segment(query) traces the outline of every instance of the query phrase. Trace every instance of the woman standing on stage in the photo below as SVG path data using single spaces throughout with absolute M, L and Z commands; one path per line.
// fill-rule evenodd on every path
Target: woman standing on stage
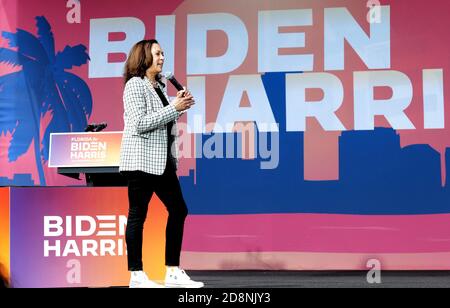
M 163 83 L 160 78 L 164 62 L 164 54 L 157 40 L 144 40 L 135 44 L 131 50 L 126 63 L 124 76 L 125 82 L 125 88 L 123 97 L 124 105 L 124 129 L 120 157 L 120 172 L 125 175 L 128 181 L 128 188 L 129 208 L 126 232 L 126 239 L 128 258 L 128 269 L 131 273 L 129 287 L 164 287 L 148 279 L 143 269 L 142 255 L 143 237 L 143 228 L 147 213 L 149 203 L 153 193 L 157 194 L 168 210 L 168 218 L 166 230 L 166 237 L 165 260 L 166 266 L 165 287 L 203 287 L 203 283 L 194 281 L 179 267 L 185 219 L 188 213 L 176 172 L 177 166 L 176 120 L 195 103 L 193 97 L 186 89 L 178 92 L 176 98 L 170 102 Z

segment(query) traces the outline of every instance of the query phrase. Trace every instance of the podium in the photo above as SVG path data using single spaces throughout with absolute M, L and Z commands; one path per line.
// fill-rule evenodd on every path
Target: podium
M 80 173 L 85 174 L 86 181 L 86 185 L 91 187 L 116 186 L 127 186 L 126 180 L 119 172 L 119 167 L 120 147 L 122 136 L 122 132 L 90 132 L 86 133 L 51 133 L 50 140 L 49 167 L 57 168 L 57 172 L 62 175 L 77 179 L 80 179 Z

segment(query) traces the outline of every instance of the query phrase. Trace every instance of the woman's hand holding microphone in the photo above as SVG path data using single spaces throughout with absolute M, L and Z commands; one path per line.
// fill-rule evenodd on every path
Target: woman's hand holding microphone
M 176 97 L 172 102 L 172 103 L 178 112 L 180 112 L 184 111 L 188 109 L 193 105 L 195 104 L 194 98 L 193 97 L 191 93 L 184 87 L 184 90 L 180 91 L 178 91 Z

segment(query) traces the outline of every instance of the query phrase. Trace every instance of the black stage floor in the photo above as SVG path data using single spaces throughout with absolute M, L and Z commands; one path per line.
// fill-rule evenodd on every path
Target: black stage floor
M 367 277 L 368 271 L 187 271 L 191 278 L 195 280 L 203 281 L 206 288 L 381 288 L 450 288 L 450 271 L 381 271 L 381 283 L 368 283 Z

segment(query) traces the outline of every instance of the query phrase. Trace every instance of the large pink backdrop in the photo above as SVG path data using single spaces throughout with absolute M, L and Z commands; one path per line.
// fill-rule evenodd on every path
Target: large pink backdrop
M 172 70 L 180 82 L 192 90 L 198 103 L 179 121 L 183 155 L 178 173 L 190 214 L 187 220 L 182 259 L 186 269 L 364 269 L 369 259 L 376 258 L 388 269 L 450 269 L 448 220 L 450 211 L 450 122 L 449 94 L 450 42 L 448 38 L 450 3 L 446 0 L 384 0 L 379 1 L 294 0 L 120 1 L 0 0 L 0 186 L 84 186 L 85 182 L 58 175 L 55 168 L 49 168 L 47 133 L 82 132 L 84 124 L 107 122 L 107 130 L 120 132 L 123 128 L 123 82 L 121 74 L 126 55 L 135 41 L 157 37 L 166 53 L 165 70 Z M 75 212 L 52 208 L 52 215 L 78 215 L 81 204 L 73 204 Z M 156 222 L 166 222 L 164 208 L 158 202 Z M 107 201 L 99 200 L 103 212 L 88 215 L 119 215 L 108 211 Z M 42 224 L 43 216 L 31 217 L 30 227 Z M 370 3 L 380 4 L 373 16 L 368 16 Z M 233 131 L 234 124 L 245 124 L 248 131 Z M 200 116 L 199 126 L 182 125 L 192 123 L 193 115 Z M 20 212 L 11 207 L 10 214 L 20 222 Z M 62 187 L 52 204 L 68 193 Z M 113 201 L 123 215 L 123 206 L 118 200 Z M 162 233 L 158 233 L 157 244 L 163 246 Z M 230 138 L 236 142 L 230 145 L 220 143 Z M 29 231 L 42 239 L 38 229 Z M 176 93 L 168 84 L 169 96 Z M 45 187 L 36 191 L 44 197 Z M 20 230 L 21 226 L 11 226 L 10 230 Z M 54 51 L 50 51 L 54 38 Z
M 81 23 L 68 23 L 67 16 L 71 11 L 64 1 L 38 1 L 2 0 L 0 7 L 0 30 L 13 32 L 18 28 L 37 34 L 35 16 L 45 16 L 51 25 L 55 40 L 55 51 L 62 51 L 65 46 L 85 45 L 89 51 L 92 20 L 105 18 L 130 17 L 139 19 L 145 26 L 145 38 L 155 37 L 155 16 L 176 15 L 174 71 L 180 81 L 186 82 L 186 27 L 188 14 L 211 13 L 228 13 L 237 16 L 244 24 L 248 32 L 249 40 L 248 52 L 242 64 L 230 73 L 206 75 L 206 122 L 215 122 L 230 74 L 257 74 L 258 48 L 258 10 L 313 9 L 313 25 L 288 30 L 305 32 L 305 48 L 284 49 L 286 54 L 314 54 L 314 72 L 324 72 L 324 8 L 345 7 L 365 31 L 369 33 L 369 25 L 366 21 L 367 8 L 363 1 L 346 1 L 337 3 L 333 1 L 228 1 L 207 1 L 200 4 L 195 1 L 177 1 L 153 2 L 134 0 L 123 2 L 114 2 L 99 0 L 80 3 Z M 450 139 L 448 130 L 449 110 L 445 109 L 445 129 L 423 129 L 422 69 L 444 69 L 444 95 L 448 93 L 449 83 L 445 75 L 445 69 L 449 67 L 449 57 L 450 45 L 445 38 L 450 21 L 446 18 L 448 3 L 443 0 L 435 0 L 432 5 L 425 5 L 420 1 L 385 1 L 380 2 L 390 7 L 390 52 L 391 70 L 402 72 L 408 76 L 413 86 L 413 100 L 405 112 L 414 124 L 416 129 L 399 131 L 402 146 L 413 144 L 429 144 L 443 156 Z M 338 155 L 338 139 L 340 132 L 325 132 L 314 118 L 308 118 L 304 142 L 304 175 L 306 180 L 334 180 L 339 178 Z M 119 131 L 123 129 L 122 102 L 123 83 L 120 77 L 104 78 L 89 78 L 89 63 L 74 67 L 70 71 L 82 78 L 87 83 L 92 94 L 93 106 L 89 122 L 108 122 L 108 130 Z M 345 53 L 345 70 L 330 71 L 340 79 L 344 87 L 344 101 L 336 114 L 348 130 L 353 129 L 353 73 L 357 71 L 367 71 L 367 67 L 350 46 L 346 44 Z M 0 138 L 1 176 L 12 180 L 14 174 L 30 174 L 34 185 L 40 185 L 32 146 L 14 162 L 8 161 L 7 148 L 12 137 L 9 133 Z M 209 31 L 208 37 L 207 56 L 219 56 L 227 50 L 227 38 L 222 31 Z M 76 185 L 81 183 L 56 175 L 56 171 L 44 166 L 46 185 Z M 4 75 L 21 69 L 2 62 L 0 66 L 0 75 Z M 195 168 L 195 161 L 186 159 L 182 165 L 181 175 L 186 175 L 189 168 Z M 374 93 L 381 99 L 391 96 L 390 90 L 380 87 Z M 126 55 L 111 53 L 109 61 L 124 61 Z M 375 126 L 390 126 L 383 117 L 375 117 Z M 45 129 L 51 117 L 49 113 L 41 120 L 41 128 Z M 110 40 L 124 40 L 124 34 L 112 33 Z M 307 94 L 313 99 L 320 99 L 321 94 L 310 90 Z M 7 46 L 7 40 L 0 37 L 0 46 Z M 445 182 L 445 171 L 441 179 Z

